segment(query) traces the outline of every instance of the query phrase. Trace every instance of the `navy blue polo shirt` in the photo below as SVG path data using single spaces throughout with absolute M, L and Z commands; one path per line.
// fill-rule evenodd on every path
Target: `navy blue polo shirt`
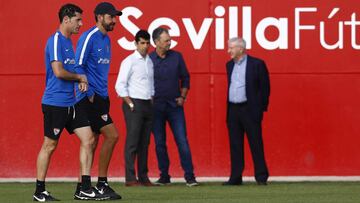
M 65 107 L 73 106 L 75 102 L 74 87 L 74 82 L 72 81 L 61 79 L 56 77 L 53 71 L 51 64 L 52 62 L 57 61 L 62 63 L 64 69 L 70 72 L 74 73 L 75 59 L 75 55 L 74 53 L 71 39 L 66 37 L 59 31 L 58 31 L 50 37 L 47 42 L 45 50 L 46 77 L 46 87 L 42 99 L 42 104 L 50 105 L 54 106 Z
M 176 106 L 176 102 L 175 99 L 181 95 L 180 88 L 190 88 L 190 76 L 188 71 L 184 60 L 181 54 L 177 51 L 169 50 L 166 54 L 165 58 L 159 57 L 155 50 L 149 55 L 154 65 L 154 81 L 155 91 L 154 100 L 155 104 L 158 103 L 168 103 L 173 106 Z

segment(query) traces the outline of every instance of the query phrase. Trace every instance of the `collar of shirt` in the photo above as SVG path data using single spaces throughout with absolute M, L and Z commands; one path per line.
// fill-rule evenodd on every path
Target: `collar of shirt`
M 66 40 L 70 40 L 71 42 L 71 38 L 69 37 L 64 36 L 61 32 L 62 31 L 58 30 L 55 32 L 59 33 L 59 37 L 65 39 Z
M 160 57 L 156 51 L 155 49 L 154 51 L 154 55 L 155 55 L 157 59 L 162 60 L 167 58 L 171 55 L 172 51 L 173 50 L 169 50 L 165 53 L 165 57 L 164 58 Z
M 93 29 L 97 29 L 96 33 L 94 34 L 97 34 L 99 37 L 104 38 L 108 35 L 107 34 L 106 32 L 105 34 L 101 32 L 99 28 L 96 26 L 94 26 Z
M 245 54 L 239 61 L 235 61 L 234 59 L 234 62 L 236 65 L 240 65 L 247 60 L 247 54 Z
M 148 60 L 149 55 L 147 54 L 146 53 L 145 59 L 136 49 L 133 54 L 135 58 L 136 57 L 138 59 Z

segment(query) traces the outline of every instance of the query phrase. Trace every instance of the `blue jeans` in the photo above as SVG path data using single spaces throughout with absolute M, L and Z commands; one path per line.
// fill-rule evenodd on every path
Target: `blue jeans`
M 166 121 L 168 122 L 172 131 L 180 155 L 181 165 L 185 173 L 184 176 L 186 180 L 194 179 L 193 166 L 191 153 L 187 138 L 184 110 L 181 106 L 173 107 L 167 104 L 166 108 L 156 108 L 155 104 L 154 113 L 153 128 L 153 132 L 155 140 L 156 148 L 156 153 L 158 161 L 158 167 L 161 172 L 160 176 L 168 178 L 169 177 L 169 166 L 170 164 L 167 150 L 166 141 Z

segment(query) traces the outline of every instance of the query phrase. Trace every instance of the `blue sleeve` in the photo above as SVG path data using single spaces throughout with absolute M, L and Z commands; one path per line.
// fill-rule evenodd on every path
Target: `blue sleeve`
M 87 62 L 90 51 L 92 46 L 91 39 L 87 40 L 86 39 L 88 35 L 87 34 L 83 34 L 79 39 L 77 44 L 75 56 L 76 63 L 75 66 L 75 72 L 81 74 L 85 74 L 86 72 L 85 70 L 87 66 Z
M 50 60 L 50 62 L 54 61 L 58 61 L 62 62 L 63 60 L 63 58 L 61 48 L 61 44 L 59 40 L 58 33 L 55 34 L 55 35 L 49 38 L 48 42 L 48 46 L 47 46 L 49 54 Z
M 87 70 L 87 61 L 89 57 L 90 52 L 92 47 L 92 42 L 90 37 L 87 41 L 86 39 L 88 35 L 84 33 L 85 34 L 82 34 L 77 43 L 76 51 L 75 56 L 76 63 L 75 66 L 75 72 L 79 74 L 85 74 L 87 73 L 86 68 Z M 90 97 L 94 95 L 94 92 L 90 85 L 89 85 L 86 93 L 88 97 Z
M 181 54 L 179 52 L 179 66 L 180 76 L 181 84 L 181 88 L 185 88 L 190 89 L 190 76 L 188 71 L 184 60 Z

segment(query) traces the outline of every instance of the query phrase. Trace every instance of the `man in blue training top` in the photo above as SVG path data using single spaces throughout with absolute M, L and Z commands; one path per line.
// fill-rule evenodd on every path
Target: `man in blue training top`
M 103 2 L 98 4 L 94 10 L 96 25 L 82 34 L 77 44 L 76 55 L 76 61 L 75 72 L 82 74 L 86 74 L 89 84 L 89 90 L 85 93 L 76 88 L 76 94 L 77 104 L 87 109 L 87 113 L 89 118 L 92 130 L 95 136 L 94 152 L 97 146 L 100 133 L 104 135 L 104 141 L 100 152 L 99 165 L 98 182 L 95 188 L 102 194 L 110 195 L 111 199 L 121 199 L 121 196 L 116 193 L 109 185 L 107 180 L 109 163 L 111 159 L 114 148 L 118 140 L 118 133 L 109 114 L 110 102 L 108 92 L 108 74 L 110 66 L 111 54 L 111 46 L 110 39 L 106 32 L 113 31 L 116 20 L 116 16 L 120 16 L 122 12 L 115 9 L 113 5 L 107 2 Z M 80 184 L 78 184 L 75 194 L 75 197 L 81 189 Z
M 60 8 L 58 15 L 60 22 L 59 30 L 48 39 L 45 50 L 46 78 L 46 86 L 42 101 L 42 109 L 44 116 L 44 139 L 43 144 L 37 158 L 37 173 L 36 190 L 33 196 L 33 200 L 42 202 L 49 201 L 59 201 L 48 193 L 45 188 L 45 179 L 51 157 L 57 146 L 59 138 L 65 127 L 70 134 L 74 133 L 79 137 L 80 141 L 81 184 L 82 188 L 79 195 L 80 199 L 102 200 L 110 198 L 96 192 L 91 186 L 90 169 L 91 171 L 91 161 L 93 157 L 92 147 L 94 142 L 94 138 L 85 112 L 78 106 L 74 106 L 76 100 L 74 93 L 74 81 L 79 82 L 78 89 L 84 93 L 87 89 L 87 77 L 82 74 L 74 74 L 75 56 L 74 51 L 72 46 L 71 35 L 78 33 L 82 23 L 81 15 L 83 11 L 78 6 L 71 4 L 66 4 Z

